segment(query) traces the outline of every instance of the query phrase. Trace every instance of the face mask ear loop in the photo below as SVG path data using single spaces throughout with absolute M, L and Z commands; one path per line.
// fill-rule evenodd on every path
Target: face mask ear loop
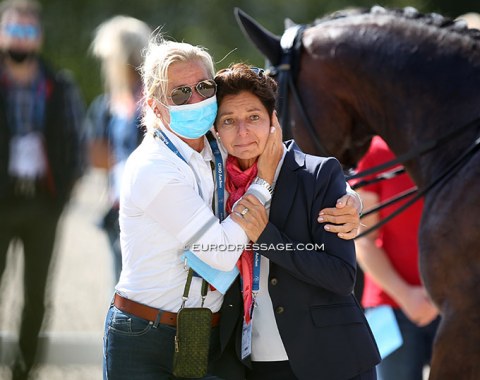
M 164 103 L 155 96 L 150 97 L 152 98 L 155 103 L 156 104 L 149 104 L 149 106 L 151 110 L 160 123 L 161 124 L 168 127 L 170 123 L 166 123 L 163 119 L 162 114 L 158 111 L 158 107 L 164 106 L 163 107 L 168 110 L 168 105 Z

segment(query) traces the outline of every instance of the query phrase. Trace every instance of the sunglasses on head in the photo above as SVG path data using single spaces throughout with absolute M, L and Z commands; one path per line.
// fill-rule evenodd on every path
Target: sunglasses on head
M 262 78 L 265 74 L 265 70 L 261 68 L 255 67 L 250 67 L 250 70 L 254 72 L 258 77 Z
M 216 84 L 214 80 L 209 79 L 198 82 L 195 86 L 182 86 L 174 88 L 171 92 L 169 97 L 175 105 L 183 105 L 187 103 L 191 97 L 193 93 L 193 89 L 205 99 L 210 98 L 216 94 L 217 89 Z
M 266 73 L 264 69 L 257 67 L 252 66 L 248 68 L 260 78 L 263 78 L 263 76 L 269 74 L 267 73 Z M 234 72 L 235 72 L 235 70 L 230 68 L 225 68 L 227 69 L 220 70 L 218 74 L 219 75 L 229 75 Z

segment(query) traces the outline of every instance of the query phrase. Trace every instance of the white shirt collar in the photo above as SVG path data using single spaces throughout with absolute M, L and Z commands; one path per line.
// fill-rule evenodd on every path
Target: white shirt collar
M 283 153 L 281 158 L 277 166 L 274 176 L 274 180 L 272 184 L 272 188 L 274 188 L 284 161 L 287 151 L 286 145 L 282 144 L 283 148 Z
M 160 124 L 160 128 L 167 136 L 170 140 L 175 146 L 179 152 L 185 159 L 188 163 L 191 159 L 192 155 L 196 154 L 200 154 L 205 161 L 212 160 L 213 154 L 210 146 L 206 137 L 204 137 L 204 147 L 200 153 L 193 149 L 186 143 L 175 134 L 167 128 L 162 124 Z

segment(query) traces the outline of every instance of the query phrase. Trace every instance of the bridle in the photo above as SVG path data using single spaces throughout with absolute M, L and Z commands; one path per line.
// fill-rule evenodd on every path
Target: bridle
M 277 80 L 278 86 L 277 111 L 278 111 L 284 139 L 289 139 L 293 138 L 292 128 L 290 123 L 289 106 L 289 96 L 292 96 L 298 111 L 315 147 L 317 155 L 326 157 L 331 156 L 319 139 L 312 122 L 300 98 L 296 84 L 296 79 L 299 69 L 303 32 L 309 25 L 295 25 L 285 31 L 280 41 L 282 52 L 280 63 L 274 66 L 267 62 L 267 71 Z M 370 214 L 415 194 L 411 199 L 387 217 L 383 219 L 369 229 L 361 233 L 357 238 L 365 235 L 385 224 L 428 193 L 431 189 L 452 177 L 455 173 L 476 151 L 480 146 L 480 137 L 478 137 L 469 148 L 449 164 L 447 168 L 433 181 L 420 190 L 414 188 L 406 191 L 364 213 L 363 216 Z M 421 156 L 448 142 L 468 129 L 480 125 L 480 116 L 469 123 L 456 128 L 433 140 L 425 142 L 390 161 L 362 172 L 346 176 L 346 180 L 363 178 Z M 403 172 L 398 170 L 393 175 L 377 174 L 377 180 L 389 179 Z
M 292 96 L 303 121 L 316 149 L 316 154 L 322 156 L 326 157 L 330 156 L 315 132 L 314 126 L 305 109 L 299 95 L 295 81 L 299 68 L 303 32 L 307 27 L 307 25 L 296 25 L 287 29 L 284 33 L 280 42 L 282 49 L 282 55 L 279 65 L 270 65 L 267 69 L 270 75 L 276 79 L 278 84 L 278 94 L 276 107 L 280 117 L 280 124 L 282 127 L 284 141 L 293 138 L 292 127 L 291 127 L 289 111 L 289 96 Z

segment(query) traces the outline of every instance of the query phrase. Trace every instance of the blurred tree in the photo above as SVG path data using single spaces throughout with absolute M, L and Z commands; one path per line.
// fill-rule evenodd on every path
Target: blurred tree
M 59 66 L 69 68 L 74 74 L 88 102 L 101 91 L 101 83 L 98 65 L 88 52 L 94 29 L 104 20 L 114 15 L 123 14 L 135 17 L 145 21 L 153 28 L 160 27 L 165 34 L 176 40 L 189 42 L 207 47 L 217 63 L 217 68 L 222 68 L 235 61 L 244 61 L 262 67 L 264 63 L 263 58 L 243 36 L 234 18 L 233 7 L 239 7 L 256 19 L 272 32 L 280 35 L 283 31 L 285 18 L 289 18 L 298 23 L 309 23 L 316 18 L 337 10 L 354 6 L 371 6 L 379 3 L 374 0 L 246 0 L 103 0 L 40 0 L 44 7 L 44 17 L 46 33 L 46 40 L 44 54 Z M 393 0 L 384 0 L 381 5 L 395 7 L 413 6 L 423 12 L 435 11 L 452 17 L 470 11 L 478 11 L 477 0 Z
M 480 12 L 480 2 L 477 0 L 459 0 L 455 1 L 449 0 L 430 0 L 426 2 L 426 7 L 428 7 L 429 11 L 440 13 L 451 18 L 455 18 L 460 15 L 465 13 L 472 12 Z

